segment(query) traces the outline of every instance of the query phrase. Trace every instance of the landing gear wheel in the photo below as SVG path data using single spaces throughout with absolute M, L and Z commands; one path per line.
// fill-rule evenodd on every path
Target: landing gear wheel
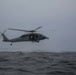
M 12 47 L 13 42 L 10 44 Z

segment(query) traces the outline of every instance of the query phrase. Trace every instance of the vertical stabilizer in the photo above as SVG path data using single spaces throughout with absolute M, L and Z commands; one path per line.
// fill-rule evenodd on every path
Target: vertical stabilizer
M 6 42 L 10 40 L 6 37 L 6 35 L 5 34 L 0 32 L 2 37 L 3 37 L 3 41 Z

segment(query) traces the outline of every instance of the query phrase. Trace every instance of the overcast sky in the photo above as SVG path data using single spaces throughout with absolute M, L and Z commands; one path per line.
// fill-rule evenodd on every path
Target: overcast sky
M 11 46 L 10 47 L 10 43 L 6 43 L 2 42 L 2 37 L 0 40 L 0 51 L 3 50 L 17 51 L 15 50 L 24 51 L 54 51 L 52 52 L 57 51 L 55 52 L 64 51 L 76 51 L 76 0 L 0 0 L 0 30 L 2 33 L 5 29 L 10 28 L 27 29 L 25 30 L 34 29 L 40 26 L 44 27 L 37 31 L 49 37 L 49 40 L 40 41 L 40 43 L 33 43 L 29 42 L 19 43 L 15 43 Z M 26 34 L 23 32 L 11 31 L 7 30 L 5 34 L 6 34 L 9 39 L 17 37 L 23 35 L 21 34 Z M 50 31 L 52 30 L 57 30 L 55 31 Z

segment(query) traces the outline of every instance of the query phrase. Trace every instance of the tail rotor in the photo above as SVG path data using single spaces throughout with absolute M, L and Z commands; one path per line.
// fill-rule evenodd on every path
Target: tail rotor
M 4 30 L 3 34 L 7 31 L 5 30 Z
M 1 37 L 6 31 L 5 29 L 3 32 L 4 33 L 0 32 L 0 35 L 1 33 L 0 39 Z

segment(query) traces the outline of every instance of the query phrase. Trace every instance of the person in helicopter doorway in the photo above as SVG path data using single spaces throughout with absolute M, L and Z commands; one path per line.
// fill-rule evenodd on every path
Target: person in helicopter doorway
M 37 42 L 37 36 L 33 34 L 32 35 L 31 33 L 30 38 L 32 42 Z

